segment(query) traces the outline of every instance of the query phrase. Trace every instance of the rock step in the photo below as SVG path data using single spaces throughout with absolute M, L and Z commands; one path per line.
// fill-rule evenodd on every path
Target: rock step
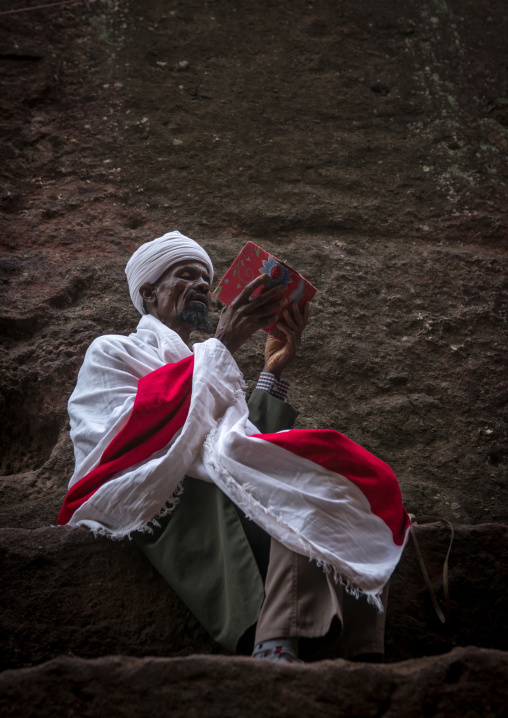
M 161 714 L 189 718 L 233 718 L 297 716 L 301 718 L 350 718 L 354 716 L 375 716 L 379 718 L 417 718 L 421 716 L 473 718 L 484 716 L 499 718 L 506 716 L 506 686 L 508 682 L 508 654 L 499 651 L 470 647 L 456 649 L 444 655 L 417 659 L 389 665 L 354 664 L 338 659 L 303 665 L 279 665 L 249 658 L 206 656 L 166 659 L 111 656 L 90 660 L 62 656 L 35 667 L 6 671 L 0 675 L 0 711 L 4 718 L 35 715 L 39 718 L 62 715 L 86 717 L 117 716 L 143 718 Z
M 17 668 L 42 662 L 63 654 L 94 658 L 110 654 L 125 654 L 133 656 L 180 656 L 221 652 L 178 598 L 129 541 L 116 542 L 94 537 L 86 530 L 63 527 L 50 527 L 34 530 L 0 529 L 0 552 L 2 567 L 2 585 L 0 611 L 1 669 Z M 508 584 L 507 549 L 508 527 L 496 524 L 458 526 L 450 560 L 451 621 L 443 626 L 434 614 L 412 544 L 408 545 L 400 564 L 392 579 L 386 633 L 386 659 L 391 662 L 426 655 L 444 653 L 459 645 L 473 645 L 504 650 L 507 646 Z M 441 566 L 448 543 L 448 533 L 438 523 L 415 528 L 430 572 L 440 596 Z

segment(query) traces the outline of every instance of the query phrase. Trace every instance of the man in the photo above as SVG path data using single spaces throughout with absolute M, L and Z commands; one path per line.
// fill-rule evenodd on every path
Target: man
M 291 662 L 298 662 L 299 640 L 326 636 L 334 625 L 342 626 L 342 654 L 354 658 L 383 654 L 385 587 L 407 540 L 408 522 L 397 482 L 388 466 L 336 431 L 290 431 L 297 413 L 284 401 L 287 385 L 280 377 L 299 347 L 309 311 L 287 306 L 280 287 L 268 287 L 266 276 L 260 275 L 222 312 L 214 338 L 187 348 L 192 329 L 209 329 L 208 310 L 213 269 L 209 255 L 196 242 L 174 231 L 139 247 L 125 267 L 131 297 L 142 318 L 134 335 L 99 337 L 88 350 L 68 407 L 77 465 L 58 521 L 115 537 L 130 535 L 216 640 L 231 651 L 244 650 L 255 627 L 254 656 Z M 272 323 L 282 310 L 278 327 L 286 334 L 283 342 L 267 337 L 264 371 L 247 407 L 241 374 L 232 355 L 258 330 Z M 249 299 L 258 286 L 264 289 L 254 300 Z

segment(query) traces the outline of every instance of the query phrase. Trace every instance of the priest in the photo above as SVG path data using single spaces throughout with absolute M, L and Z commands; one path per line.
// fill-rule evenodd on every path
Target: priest
M 142 316 L 136 331 L 128 336 L 106 335 L 95 340 L 88 350 L 68 407 L 76 466 L 58 519 L 59 523 L 87 527 L 95 533 L 117 538 L 131 537 L 215 639 L 232 652 L 243 652 L 274 661 L 299 662 L 305 650 L 323 640 L 336 640 L 341 655 L 350 659 L 377 660 L 382 656 L 387 584 L 406 543 L 409 524 L 396 478 L 387 465 L 337 431 L 292 429 L 297 413 L 286 401 L 288 385 L 280 376 L 298 350 L 310 309 L 287 304 L 281 286 L 270 287 L 265 274 L 254 279 L 221 315 L 214 337 L 188 348 L 193 329 L 210 330 L 208 314 L 214 267 L 206 251 L 196 242 L 174 230 L 139 247 L 125 267 L 131 299 Z M 264 370 L 247 405 L 243 379 L 233 355 L 260 329 L 277 319 L 284 341 L 267 337 Z M 251 301 L 254 290 L 263 290 Z

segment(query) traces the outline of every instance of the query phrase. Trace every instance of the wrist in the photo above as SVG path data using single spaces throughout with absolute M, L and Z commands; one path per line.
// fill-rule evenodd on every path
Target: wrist
M 284 380 L 279 380 L 270 372 L 263 371 L 259 376 L 256 388 L 266 392 L 283 402 L 286 401 L 290 383 Z
M 234 342 L 233 342 L 225 336 L 221 335 L 220 333 L 216 333 L 214 337 L 216 339 L 221 342 L 232 355 L 233 355 L 238 347 L 234 345 Z
M 263 372 L 272 374 L 277 380 L 278 381 L 280 381 L 282 373 L 282 368 L 279 369 L 275 367 L 268 365 L 270 364 L 265 363 L 263 370 Z

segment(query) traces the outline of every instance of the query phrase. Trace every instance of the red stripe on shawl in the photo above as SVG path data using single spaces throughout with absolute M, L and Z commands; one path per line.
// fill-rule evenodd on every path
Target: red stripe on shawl
M 75 511 L 115 474 L 146 459 L 169 443 L 177 431 L 183 427 L 188 414 L 191 399 L 194 356 L 190 356 L 180 361 L 166 365 L 148 374 L 140 379 L 132 412 L 127 423 L 107 447 L 102 455 L 98 466 L 70 488 L 66 496 L 57 521 L 59 525 L 68 523 Z
M 330 471 L 342 475 L 358 487 L 369 502 L 372 512 L 383 520 L 392 532 L 394 543 L 399 546 L 403 544 L 409 523 L 409 518 L 402 504 L 402 497 L 396 477 L 388 465 L 340 433 L 332 430 L 292 430 L 285 432 L 270 434 L 258 434 L 254 436 L 274 444 L 296 455 L 309 460 Z

